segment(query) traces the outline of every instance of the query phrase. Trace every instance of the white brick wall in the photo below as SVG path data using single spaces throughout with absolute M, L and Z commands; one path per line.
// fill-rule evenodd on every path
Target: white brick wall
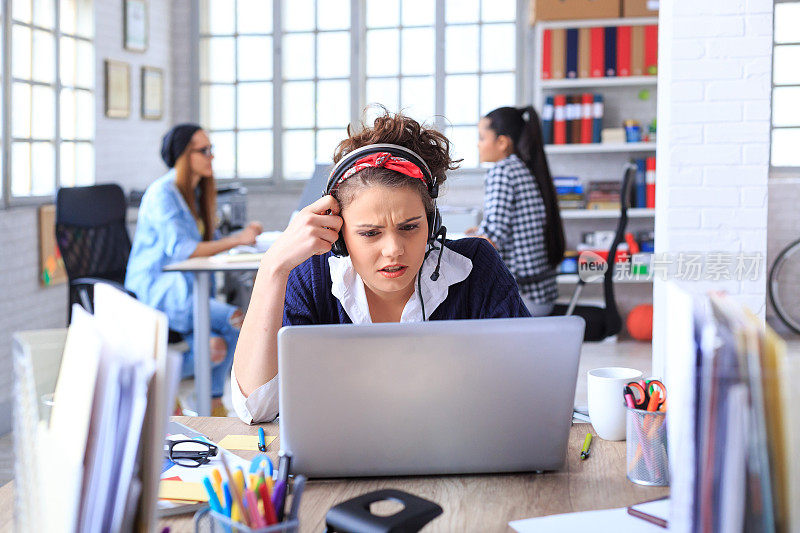
M 765 314 L 767 215 L 772 9 L 771 2 L 755 0 L 675 0 L 661 3 L 659 18 L 659 81 L 658 122 L 659 128 L 656 215 L 656 252 L 674 254 L 690 251 L 759 254 L 763 257 L 757 279 L 720 283 L 682 283 L 684 288 L 701 293 L 713 288 L 726 290 L 761 316 Z M 668 334 L 670 310 L 658 304 L 665 301 L 665 284 L 657 279 L 654 288 L 654 373 L 663 373 L 665 338 Z

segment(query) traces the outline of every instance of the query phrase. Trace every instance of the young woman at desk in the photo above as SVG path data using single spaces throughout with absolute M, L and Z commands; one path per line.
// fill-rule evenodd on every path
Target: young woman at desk
M 167 314 L 170 328 L 181 333 L 191 348 L 184 355 L 182 377 L 190 377 L 193 371 L 192 301 L 193 277 L 187 272 L 162 272 L 164 266 L 194 257 L 207 257 L 242 244 L 251 246 L 262 229 L 260 223 L 252 222 L 242 232 L 215 240 L 216 190 L 212 167 L 212 148 L 207 135 L 198 125 L 183 124 L 174 127 L 163 137 L 161 156 L 171 170 L 148 187 L 143 197 L 138 213 L 137 227 L 126 273 L 125 286 L 136 294 L 138 299 Z M 227 416 L 222 400 L 226 377 L 230 369 L 243 315 L 238 308 L 218 301 L 209 295 L 211 326 L 210 353 L 212 364 L 212 416 Z
M 447 171 L 458 166 L 449 156 L 450 143 L 441 133 L 424 127 L 406 116 L 385 114 L 339 144 L 334 157 L 335 165 L 324 197 L 299 212 L 262 260 L 235 354 L 231 383 L 233 403 L 239 417 L 248 423 L 272 420 L 278 414 L 277 333 L 282 325 L 392 322 L 530 316 L 519 294 L 515 281 L 492 246 L 483 239 L 465 239 L 445 242 L 445 229 L 440 227 L 435 201 Z
M 501 107 L 487 114 L 479 123 L 479 154 L 481 162 L 496 163 L 487 174 L 485 185 L 484 216 L 478 234 L 487 238 L 494 244 L 507 266 L 517 280 L 524 301 L 533 316 L 549 315 L 558 296 L 555 274 L 555 270 L 563 258 L 565 246 L 564 233 L 554 187 L 543 147 L 541 129 L 538 116 L 532 107 L 523 108 Z

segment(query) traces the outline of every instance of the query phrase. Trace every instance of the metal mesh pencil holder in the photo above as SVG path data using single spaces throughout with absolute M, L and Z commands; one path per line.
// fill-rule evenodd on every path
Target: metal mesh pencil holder
M 626 431 L 627 453 L 627 478 L 636 484 L 651 486 L 669 486 L 669 467 L 667 447 L 666 412 L 649 411 L 638 409 L 627 408 L 627 427 Z

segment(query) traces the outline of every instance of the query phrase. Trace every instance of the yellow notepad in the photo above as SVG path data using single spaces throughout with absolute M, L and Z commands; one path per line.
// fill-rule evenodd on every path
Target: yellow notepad
M 163 499 L 204 502 L 209 500 L 208 495 L 202 483 L 192 482 L 187 482 L 175 480 L 162 480 L 159 485 L 159 498 Z
M 258 435 L 228 435 L 218 442 L 219 446 L 226 449 L 231 450 L 258 451 Z M 275 436 L 265 436 L 265 443 L 267 447 L 278 437 Z

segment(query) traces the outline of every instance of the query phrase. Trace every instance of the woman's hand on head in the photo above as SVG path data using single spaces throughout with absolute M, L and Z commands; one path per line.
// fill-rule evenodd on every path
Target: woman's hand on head
M 261 234 L 263 230 L 262 225 L 258 222 L 250 222 L 242 231 L 238 233 L 239 244 L 244 245 L 254 245 L 256 242 L 256 237 Z
M 340 209 L 338 201 L 330 195 L 327 195 L 302 210 L 293 218 L 284 232 L 269 249 L 263 261 L 269 261 L 273 267 L 286 273 L 313 255 L 320 255 L 330 251 L 333 243 L 338 239 L 343 220 L 339 215 Z

